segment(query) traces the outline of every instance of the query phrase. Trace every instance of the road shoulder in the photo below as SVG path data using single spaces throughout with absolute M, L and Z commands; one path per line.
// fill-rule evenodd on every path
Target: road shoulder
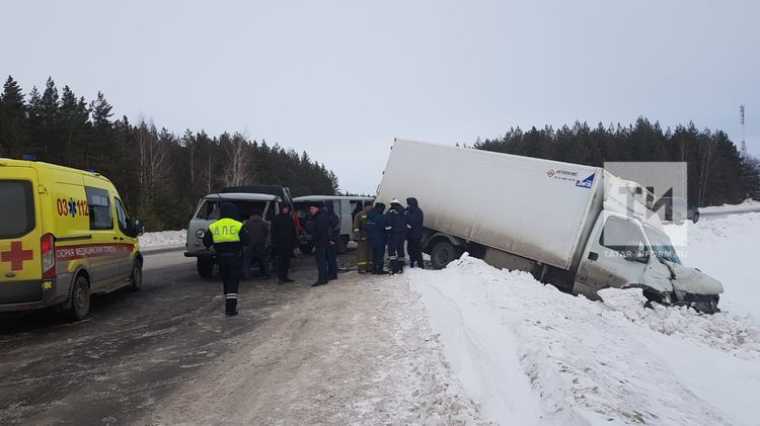
M 477 409 L 473 403 L 462 396 L 461 386 L 453 379 L 445 362 L 437 336 L 432 334 L 422 306 L 403 278 L 365 277 L 352 272 L 327 286 L 313 289 L 304 297 L 283 305 L 256 328 L 235 338 L 234 351 L 223 356 L 178 389 L 140 423 L 151 424 L 361 424 L 478 423 Z M 229 321 L 247 321 L 245 315 Z

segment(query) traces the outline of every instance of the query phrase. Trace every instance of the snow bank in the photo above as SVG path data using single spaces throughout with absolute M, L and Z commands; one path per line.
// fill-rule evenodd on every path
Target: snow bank
M 139 237 L 140 247 L 145 250 L 183 247 L 186 243 L 186 230 L 182 230 L 178 231 L 172 231 L 150 232 L 144 234 Z
M 410 270 L 402 276 L 419 293 L 429 315 L 433 330 L 441 336 L 447 358 L 469 397 L 480 404 L 483 416 L 500 424 L 561 424 L 566 425 L 647 423 L 652 424 L 757 424 L 756 406 L 760 392 L 760 327 L 750 319 L 725 312 L 708 317 L 687 309 L 665 308 L 643 309 L 644 299 L 639 289 L 603 291 L 604 304 L 571 296 L 539 283 L 527 273 L 500 271 L 466 255 L 443 271 Z
M 748 199 L 743 202 L 743 203 L 734 205 L 726 204 L 719 206 L 704 207 L 699 209 L 700 215 L 716 215 L 749 212 L 755 212 L 760 211 L 760 202 Z
M 758 250 L 760 246 L 760 213 L 745 213 L 704 218 L 696 224 L 689 222 L 681 227 L 667 227 L 668 234 L 685 233 L 687 250 L 679 250 L 685 264 L 694 266 L 721 281 L 724 287 L 724 293 L 721 297 L 720 309 L 734 313 L 754 316 L 755 321 L 760 321 L 760 273 L 757 268 Z

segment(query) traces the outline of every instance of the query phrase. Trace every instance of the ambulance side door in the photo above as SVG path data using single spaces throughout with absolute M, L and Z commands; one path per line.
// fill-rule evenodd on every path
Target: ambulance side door
M 87 199 L 91 237 L 91 245 L 88 249 L 86 255 L 94 260 L 91 264 L 96 265 L 95 282 L 91 284 L 93 291 L 98 292 L 109 291 L 116 283 L 120 276 L 120 263 L 117 253 L 118 238 L 114 223 L 114 211 L 109 190 L 89 184 L 85 178 L 85 191 Z
M 119 266 L 119 280 L 127 280 L 131 274 L 133 263 L 133 255 L 135 247 L 137 243 L 137 236 L 133 235 L 129 227 L 129 218 L 123 203 L 118 197 L 114 196 L 113 198 L 117 224 L 118 249 L 117 254 Z

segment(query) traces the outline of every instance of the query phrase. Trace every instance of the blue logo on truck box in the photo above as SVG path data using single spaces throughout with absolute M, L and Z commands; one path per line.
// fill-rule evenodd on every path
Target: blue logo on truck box
M 578 187 L 587 188 L 591 188 L 594 180 L 595 174 L 592 174 L 586 178 L 585 179 L 576 181 L 576 186 Z

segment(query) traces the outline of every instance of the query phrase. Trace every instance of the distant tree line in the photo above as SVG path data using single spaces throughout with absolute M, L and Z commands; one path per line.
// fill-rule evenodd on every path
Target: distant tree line
M 693 123 L 678 126 L 674 129 L 663 130 L 658 122 L 652 123 L 644 118 L 639 118 L 635 123 L 626 127 L 600 124 L 592 129 L 585 123 L 576 122 L 572 127 L 566 126 L 557 129 L 547 126 L 542 129 L 532 128 L 526 131 L 512 127 L 502 138 L 478 140 L 473 148 L 485 150 L 602 167 L 605 161 L 676 161 L 687 162 L 688 184 L 688 201 L 691 206 L 702 206 L 738 203 L 748 198 L 760 199 L 760 163 L 756 158 L 740 153 L 724 131 L 698 130 Z
M 90 102 L 76 95 L 68 85 L 59 91 L 51 77 L 41 93 L 35 86 L 26 97 L 20 86 L 12 77 L 8 77 L 0 97 L 0 157 L 17 158 L 32 155 L 38 160 L 98 172 L 112 180 L 121 194 L 131 214 L 143 219 L 148 230 L 176 229 L 185 227 L 200 197 L 223 187 L 251 183 L 288 185 L 294 195 L 320 194 L 333 195 L 339 186 L 334 173 L 310 158 L 306 152 L 301 153 L 249 139 L 239 133 L 224 133 L 217 137 L 188 130 L 181 137 L 144 120 L 131 124 L 125 116 L 113 121 L 112 107 L 101 92 Z

